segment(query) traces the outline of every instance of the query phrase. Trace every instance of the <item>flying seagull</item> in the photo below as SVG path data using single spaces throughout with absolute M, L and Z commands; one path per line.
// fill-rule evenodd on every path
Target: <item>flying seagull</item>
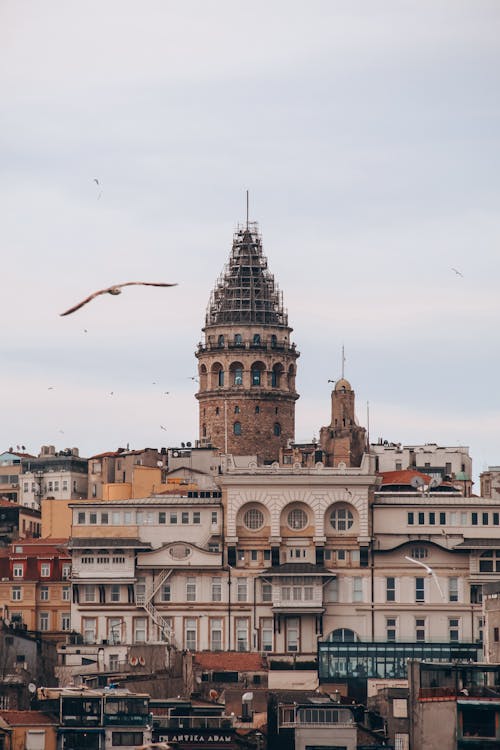
M 463 275 L 460 271 L 453 267 L 451 267 L 451 269 L 456 275 L 462 277 L 463 279 Z
M 159 287 L 167 287 L 176 286 L 176 283 L 146 282 L 137 282 L 133 281 L 111 286 L 95 292 L 71 308 L 60 314 L 60 316 L 65 316 L 73 313 L 95 298 L 106 293 L 113 295 L 120 295 L 123 287 L 134 285 L 141 285 Z
M 437 588 L 443 601 L 445 601 L 446 598 L 442 589 L 439 583 L 438 577 L 435 572 L 431 567 L 424 563 L 419 560 L 412 558 L 408 556 L 405 556 L 405 559 L 417 565 L 419 565 L 425 569 L 429 575 L 431 575 L 433 578 Z

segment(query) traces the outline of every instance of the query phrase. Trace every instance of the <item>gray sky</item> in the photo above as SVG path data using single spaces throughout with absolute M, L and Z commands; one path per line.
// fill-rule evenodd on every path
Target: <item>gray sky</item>
M 342 343 L 346 348 L 346 374 L 356 391 L 358 419 L 366 425 L 366 401 L 370 402 L 370 435 L 396 441 L 470 445 L 476 472 L 500 461 L 498 370 L 500 195 L 500 4 L 495 0 L 336 1 L 144 0 L 3 0 L 0 6 L 0 163 L 2 275 L 1 403 L 0 450 L 19 443 L 36 453 L 42 443 L 79 447 L 84 456 L 120 446 L 159 446 L 197 438 L 196 365 L 195 354 L 209 293 L 228 256 L 235 224 L 245 217 L 245 188 L 251 192 L 251 218 L 259 221 L 269 265 L 282 289 L 299 351 L 297 439 L 309 440 L 330 417 L 330 379 L 340 375 Z M 99 287 L 132 279 L 180 282 L 174 290 L 130 288 L 119 298 L 102 297 L 67 319 L 57 314 Z

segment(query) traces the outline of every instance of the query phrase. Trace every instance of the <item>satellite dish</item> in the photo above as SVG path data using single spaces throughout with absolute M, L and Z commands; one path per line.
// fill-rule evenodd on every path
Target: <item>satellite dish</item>
M 28 689 L 30 693 L 34 694 L 36 691 L 36 685 L 33 683 L 29 683 L 28 685 Z
M 411 479 L 410 483 L 412 487 L 416 489 L 417 488 L 423 486 L 424 482 L 424 481 L 421 476 L 416 475 Z
M 242 701 L 247 702 L 252 701 L 254 697 L 254 696 L 253 692 L 245 692 L 242 697 Z

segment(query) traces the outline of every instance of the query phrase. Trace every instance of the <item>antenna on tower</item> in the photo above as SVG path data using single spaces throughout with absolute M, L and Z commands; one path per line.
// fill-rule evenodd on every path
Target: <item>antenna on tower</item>
M 246 227 L 248 230 L 249 224 L 249 191 L 247 188 L 246 193 Z
M 344 345 L 342 345 L 342 362 L 341 369 L 342 374 L 341 376 L 343 380 L 344 378 L 344 367 L 346 359 L 345 357 L 344 350 Z

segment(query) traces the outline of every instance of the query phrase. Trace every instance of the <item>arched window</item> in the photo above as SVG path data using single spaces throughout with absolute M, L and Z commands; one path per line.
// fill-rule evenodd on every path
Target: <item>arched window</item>
M 224 374 L 223 365 L 219 362 L 214 362 L 211 368 L 211 388 L 220 387 L 224 385 Z
M 234 409 L 234 413 L 236 414 L 240 413 L 240 409 L 239 405 L 235 405 Z
M 273 334 L 271 337 L 271 348 L 275 348 L 277 345 L 277 339 L 276 335 Z
M 206 365 L 202 364 L 199 369 L 200 387 L 201 390 L 205 390 L 207 387 L 207 370 Z
M 260 345 L 261 341 L 261 337 L 260 334 L 256 333 L 253 337 L 253 345 Z
M 337 531 L 345 531 L 349 529 L 353 526 L 354 520 L 353 514 L 346 508 L 337 508 L 333 509 L 330 515 L 330 523 L 333 529 Z
M 206 437 L 206 424 L 203 424 L 202 429 L 202 437 Z
M 220 407 L 217 406 L 215 409 L 215 414 L 218 415 L 220 414 Z
M 242 336 L 240 333 L 236 333 L 234 336 L 234 344 L 237 346 L 241 346 L 243 342 L 242 340 Z
M 224 347 L 224 335 L 222 334 L 221 333 L 218 337 L 218 346 L 220 347 Z
M 241 424 L 239 421 L 235 421 L 233 425 L 233 431 L 234 435 L 241 435 L 242 431 Z
M 255 407 L 255 414 L 259 414 L 260 412 L 260 406 L 258 405 L 256 406 Z
M 223 385 L 224 387 L 224 370 L 220 369 L 218 372 L 218 386 L 222 387 Z
M 355 642 L 359 640 L 357 634 L 353 631 L 349 629 L 345 628 L 340 628 L 333 631 L 329 634 L 325 640 L 329 641 L 338 642 Z
M 271 374 L 271 384 L 274 389 L 280 387 L 283 370 L 283 366 L 280 364 L 274 364 Z
M 253 366 L 251 372 L 251 380 L 252 386 L 259 386 L 261 383 L 261 372 L 259 368 L 255 366 Z
M 229 369 L 230 373 L 230 378 L 231 384 L 235 386 L 239 386 L 243 385 L 243 366 L 241 362 L 232 362 Z
M 243 522 L 246 527 L 250 530 L 258 530 L 263 526 L 264 522 L 264 516 L 262 512 L 257 508 L 249 508 L 245 513 L 243 517 Z
M 296 530 L 300 530 L 304 529 L 307 525 L 308 521 L 308 517 L 306 513 L 303 509 L 299 508 L 295 508 L 288 513 L 287 520 L 288 525 L 291 529 Z
M 280 436 L 281 434 L 281 426 L 279 423 L 275 423 L 273 429 L 274 436 Z

